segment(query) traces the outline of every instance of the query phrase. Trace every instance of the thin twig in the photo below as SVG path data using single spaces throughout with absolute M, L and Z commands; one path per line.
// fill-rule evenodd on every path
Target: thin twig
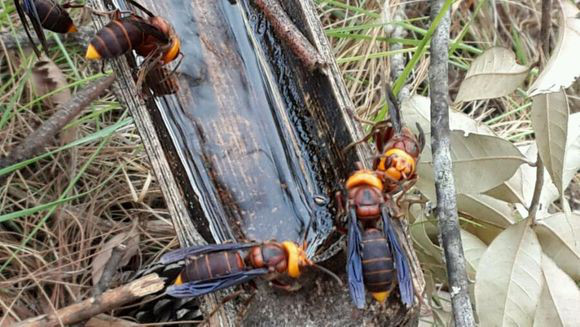
M 540 39 L 542 47 L 544 58 L 548 56 L 550 45 L 551 18 L 551 8 L 552 0 L 542 0 L 542 9 Z
M 13 49 L 18 48 L 19 45 L 23 47 L 27 47 L 32 45 L 31 41 L 28 37 L 25 32 L 19 32 L 15 34 L 9 32 L 0 33 L 0 41 L 4 44 L 7 49 Z M 78 32 L 72 33 L 68 33 L 58 37 L 63 38 L 65 42 L 71 42 L 80 44 L 84 45 L 88 43 L 94 34 L 93 28 L 82 27 Z M 57 44 L 55 39 L 51 37 L 47 39 L 47 46 L 52 46 Z
M 53 115 L 34 131 L 17 147 L 5 158 L 0 158 L 0 169 L 6 167 L 34 156 L 45 146 L 52 140 L 55 135 L 83 109 L 100 96 L 115 80 L 115 75 L 101 78 L 91 83 L 75 94 L 71 100 L 57 107 L 56 111 Z
M 164 281 L 156 274 L 150 274 L 128 284 L 108 291 L 99 296 L 90 298 L 79 303 L 68 306 L 48 315 L 44 315 L 25 320 L 16 325 L 16 327 L 29 327 L 44 326 L 48 327 L 60 325 L 59 321 L 66 325 L 74 324 L 83 321 L 107 311 L 120 307 L 125 304 L 135 301 L 145 296 L 161 291 L 164 286 Z
M 255 4 L 264 14 L 266 18 L 270 23 L 277 37 L 281 39 L 290 49 L 299 60 L 311 71 L 326 65 L 325 61 L 318 51 L 301 32 L 286 13 L 284 9 L 277 0 L 254 0 Z
M 540 199 L 544 181 L 544 165 L 539 153 L 538 151 L 536 166 L 536 180 L 535 184 L 534 191 L 530 207 L 528 213 L 528 217 L 533 227 L 536 223 L 536 216 L 539 206 Z
M 448 96 L 448 52 L 450 17 L 448 10 L 436 28 L 431 41 L 431 57 L 429 71 L 429 82 L 431 102 L 431 129 L 432 137 L 431 141 L 437 200 L 437 210 L 438 224 L 445 256 L 455 325 L 456 327 L 475 326 L 473 312 L 468 293 L 468 281 L 458 219 L 456 197 L 450 152 Z M 433 21 L 443 6 L 446 0 L 431 0 L 431 20 Z
M 398 53 L 397 51 L 403 49 L 403 44 L 399 43 L 393 43 L 389 45 L 389 50 L 396 54 L 389 57 L 391 81 L 396 81 L 403 73 L 406 64 L 405 60 L 406 56 L 403 52 Z M 398 24 L 391 24 L 387 26 L 393 29 L 385 29 L 387 36 L 391 38 L 404 39 L 407 35 L 407 30 Z M 393 22 L 403 21 L 406 19 L 405 10 L 407 2 L 404 1 L 399 3 L 395 10 L 391 20 Z M 407 84 L 404 84 L 398 93 L 399 104 L 400 103 L 409 96 L 409 88 Z M 385 24 L 390 23 L 386 20 L 390 17 L 386 17 L 389 12 L 389 6 L 391 2 L 386 1 L 383 10 L 383 23 Z
M 541 34 L 542 55 L 541 58 L 540 67 L 544 67 L 549 52 L 550 44 L 551 18 L 551 0 L 542 0 Z M 544 165 L 538 150 L 536 165 L 536 180 L 532 200 L 528 212 L 528 217 L 531 222 L 532 226 L 536 224 L 536 217 L 544 181 Z

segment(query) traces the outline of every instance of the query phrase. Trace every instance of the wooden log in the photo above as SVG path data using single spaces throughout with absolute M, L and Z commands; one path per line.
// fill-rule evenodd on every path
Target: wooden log
M 180 90 L 174 95 L 147 98 L 146 106 L 142 106 L 134 89 L 130 70 L 118 60 L 113 67 L 121 80 L 120 99 L 128 105 L 139 129 L 165 197 L 182 246 L 201 243 L 201 236 L 210 241 L 222 242 L 231 239 L 281 240 L 308 241 L 310 255 L 317 259 L 330 257 L 334 252 L 323 251 L 328 244 L 337 241 L 333 233 L 334 208 L 333 195 L 354 168 L 354 163 L 371 157 L 370 149 L 365 143 L 346 154 L 341 149 L 363 136 L 360 127 L 351 115 L 353 107 L 313 6 L 309 1 L 283 1 L 284 8 L 299 30 L 318 52 L 324 64 L 303 66 L 304 60 L 293 53 L 291 44 L 277 33 L 253 1 L 239 1 L 235 4 L 225 1 L 185 0 L 165 1 L 141 0 L 146 7 L 170 19 L 182 41 L 183 61 L 177 70 Z M 282 293 L 259 281 L 257 294 L 247 308 L 219 310 L 210 325 L 235 325 L 240 323 L 236 312 L 244 311 L 243 324 L 292 325 L 359 325 L 366 322 L 397 325 L 404 325 L 417 320 L 419 307 L 406 311 L 395 296 L 384 306 L 373 305 L 363 311 L 354 310 L 346 287 L 340 287 L 312 271 L 301 278 L 302 290 L 291 294 Z M 344 276 L 344 255 L 338 255 L 326 264 Z M 420 270 L 409 239 L 404 238 L 415 272 Z M 205 314 L 221 306 L 216 298 L 206 302 Z M 330 201 L 315 201 L 319 194 Z

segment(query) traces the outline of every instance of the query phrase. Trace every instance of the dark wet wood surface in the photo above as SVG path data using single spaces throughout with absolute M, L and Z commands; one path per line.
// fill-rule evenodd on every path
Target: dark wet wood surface
M 143 0 L 142 4 L 171 21 L 183 43 L 184 60 L 177 69 L 179 92 L 174 95 L 148 98 L 146 107 L 130 105 L 136 95 L 122 95 L 131 108 L 157 175 L 170 175 L 160 178 L 178 236 L 183 246 L 200 242 L 200 234 L 209 242 L 236 239 L 308 241 L 310 254 L 323 251 L 329 243 L 335 213 L 333 196 L 353 168 L 356 161 L 370 156 L 369 150 L 362 146 L 346 155 L 341 151 L 347 144 L 363 136 L 347 110 L 352 107 L 313 7 L 308 1 L 282 1 L 286 11 L 328 64 L 316 70 L 307 68 L 278 37 L 262 14 L 251 1 L 238 1 L 237 5 L 225 0 L 181 0 L 165 1 Z M 387 306 L 358 311 L 351 305 L 346 285 L 342 287 L 313 271 L 303 276 L 303 290 L 285 295 L 261 282 L 256 297 L 250 303 L 244 319 L 245 325 L 358 325 L 365 323 L 405 325 L 417 316 L 402 309 L 395 297 Z M 344 277 L 344 259 L 342 253 L 325 263 Z M 228 315 L 218 315 L 214 323 L 231 324 L 240 306 Z

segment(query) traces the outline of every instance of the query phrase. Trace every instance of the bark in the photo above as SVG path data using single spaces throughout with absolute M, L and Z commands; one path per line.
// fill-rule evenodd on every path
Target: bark
M 448 10 L 436 29 L 431 40 L 431 56 L 429 70 L 429 78 L 431 105 L 431 140 L 437 200 L 437 207 L 436 211 L 445 257 L 455 325 L 461 327 L 475 325 L 473 313 L 468 293 L 468 281 L 466 271 L 465 260 L 460 233 L 456 201 L 456 196 L 450 151 L 448 96 L 448 52 L 450 17 Z M 431 0 L 431 20 L 433 21 L 442 9 L 445 0 Z

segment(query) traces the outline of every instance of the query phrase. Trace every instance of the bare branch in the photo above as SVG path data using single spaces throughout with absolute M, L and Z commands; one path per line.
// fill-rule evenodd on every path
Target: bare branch
M 552 0 L 542 0 L 542 11 L 541 22 L 540 41 L 542 46 L 543 54 L 546 58 L 548 56 L 550 45 L 551 18 L 551 8 Z
M 37 154 L 55 135 L 83 109 L 102 94 L 115 80 L 115 75 L 101 78 L 93 82 L 75 94 L 71 100 L 57 107 L 55 113 L 32 133 L 17 147 L 5 158 L 0 158 L 0 169 L 21 161 L 25 160 Z
M 460 233 L 456 201 L 456 194 L 452 172 L 452 163 L 450 152 L 448 101 L 448 52 L 450 17 L 448 9 L 436 29 L 431 40 L 431 57 L 429 71 L 429 79 L 431 102 L 431 129 L 432 137 L 431 141 L 435 176 L 435 183 L 437 198 L 437 207 L 436 211 L 445 256 L 455 324 L 457 327 L 475 326 L 473 313 L 468 293 L 468 281 L 466 271 L 465 260 Z M 431 0 L 431 19 L 433 22 L 443 7 L 445 0 Z
M 290 49 L 299 60 L 311 70 L 321 67 L 326 63 L 317 50 L 295 25 L 277 0 L 253 0 L 263 13 L 272 26 L 275 33 Z
M 23 47 L 28 47 L 32 45 L 30 40 L 27 35 L 23 32 L 17 32 L 15 35 L 11 32 L 4 32 L 0 34 L 0 42 L 4 44 L 7 49 L 13 49 L 18 47 L 19 45 Z M 73 33 L 69 33 L 62 35 L 58 35 L 66 42 L 71 42 L 80 44 L 85 45 L 90 41 L 94 34 L 93 28 L 81 27 L 79 32 Z M 55 38 L 47 38 L 47 46 L 52 46 L 56 44 Z
M 532 226 L 536 224 L 536 216 L 539 205 L 541 193 L 543 187 L 544 179 L 544 165 L 541 159 L 539 152 L 538 152 L 536 165 L 536 180 L 535 184 L 534 191 L 530 207 L 528 213 L 528 217 L 531 222 Z
M 153 294 L 163 289 L 164 283 L 162 279 L 156 274 L 150 274 L 128 284 L 108 291 L 99 296 L 90 298 L 79 303 L 58 310 L 54 313 L 25 320 L 16 325 L 16 327 L 29 327 L 44 326 L 49 327 L 56 326 L 60 326 L 61 322 L 66 325 L 74 324 L 91 318 L 102 313 L 125 305 L 141 298 L 147 295 Z

